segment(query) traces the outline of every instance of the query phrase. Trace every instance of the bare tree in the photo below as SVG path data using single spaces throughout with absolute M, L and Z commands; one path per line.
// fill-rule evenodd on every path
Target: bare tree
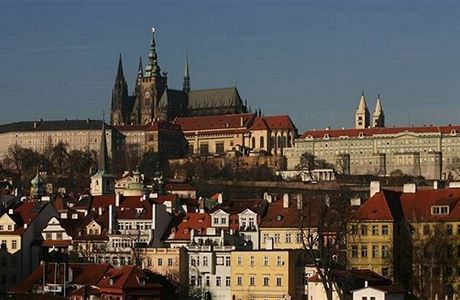
M 330 192 L 323 192 L 319 191 L 314 193 L 309 197 L 308 201 L 303 201 L 300 213 L 299 231 L 301 235 L 304 251 L 313 263 L 319 278 L 323 286 L 328 300 L 333 300 L 333 291 L 337 291 L 340 296 L 340 289 L 336 287 L 337 282 L 335 277 L 338 270 L 344 269 L 346 265 L 345 256 L 345 244 L 347 233 L 348 211 L 350 198 L 350 192 L 344 188 L 340 188 L 336 191 Z

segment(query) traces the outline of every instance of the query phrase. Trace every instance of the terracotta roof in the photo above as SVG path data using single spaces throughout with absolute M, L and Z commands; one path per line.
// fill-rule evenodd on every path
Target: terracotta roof
M 71 245 L 72 241 L 70 240 L 43 240 L 41 243 L 42 246 L 45 247 L 49 247 L 47 248 L 54 247 L 67 247 Z
M 184 132 L 190 131 L 205 130 L 228 130 L 238 128 L 245 128 L 249 122 L 251 122 L 254 117 L 255 119 L 255 114 L 249 113 L 245 113 L 241 114 L 224 115 L 204 116 L 193 117 L 177 118 L 175 123 L 180 125 Z M 243 125 L 241 125 L 241 118 L 243 121 Z
M 251 130 L 266 130 L 270 128 L 265 119 L 266 118 L 260 117 L 256 117 L 254 121 L 250 127 Z
M 399 192 L 390 191 L 386 190 L 382 190 L 374 195 L 365 202 L 353 215 L 352 219 L 362 221 L 393 221 L 398 220 L 402 217 L 402 213 L 401 206 L 399 202 Z
M 77 263 L 59 264 L 56 267 L 54 263 L 47 263 L 45 277 L 46 282 L 51 284 L 55 282 L 63 282 L 64 273 L 69 274 L 69 269 L 73 274 L 73 279 L 71 284 L 86 285 L 95 285 L 100 281 L 102 277 L 109 269 L 111 265 L 105 264 L 90 263 L 92 264 Z M 40 265 L 24 280 L 9 291 L 13 293 L 25 293 L 34 289 L 35 285 L 42 284 L 44 265 Z M 64 266 L 68 269 L 64 271 Z
M 14 132 L 47 131 L 70 130 L 96 130 L 100 131 L 102 126 L 102 120 L 89 120 L 50 120 L 28 121 L 23 121 L 5 124 L 0 125 L 0 133 L 7 132 Z M 105 126 L 110 127 L 109 124 Z
M 324 138 L 326 134 L 331 138 L 336 138 L 348 136 L 349 137 L 358 137 L 361 133 L 365 136 L 384 135 L 403 133 L 405 132 L 410 133 L 431 133 L 450 134 L 452 130 L 455 130 L 459 135 L 460 131 L 460 125 L 437 126 L 433 126 L 428 126 L 406 127 L 392 127 L 376 128 L 354 129 L 342 129 L 320 130 L 309 130 L 302 134 L 301 138 L 306 138 L 310 136 L 314 138 Z
M 114 289 L 135 289 L 156 288 L 161 289 L 162 285 L 152 280 L 151 271 L 147 270 L 143 270 L 139 269 L 134 266 L 124 266 L 118 269 L 112 268 L 107 272 L 107 276 L 105 276 L 101 279 L 97 285 L 101 290 L 102 294 L 106 288 Z M 140 284 L 143 280 L 145 284 Z
M 31 201 L 27 202 L 18 202 L 12 207 L 13 211 L 13 215 L 9 215 L 7 210 L 4 214 L 8 214 L 10 218 L 16 223 L 16 230 L 12 231 L 3 231 L 2 234 L 21 234 L 25 232 L 26 228 L 24 228 L 24 224 L 30 225 L 30 224 L 40 213 L 43 209 L 45 207 L 50 204 L 43 202 L 34 202 Z
M 297 207 L 296 199 L 290 198 L 288 208 L 283 208 L 283 200 L 281 196 L 280 199 L 274 201 L 268 204 L 268 208 L 266 214 L 262 219 L 259 226 L 261 228 L 299 228 L 299 211 Z
M 165 189 L 168 191 L 196 191 L 196 188 L 189 184 L 185 183 L 168 183 L 165 185 Z
M 401 205 L 403 210 L 406 221 L 412 222 L 417 221 L 460 221 L 460 189 L 450 188 L 449 189 L 427 190 L 419 190 L 414 193 L 402 193 L 400 196 Z M 449 206 L 449 214 L 443 215 L 432 215 L 431 207 L 437 205 L 445 205 Z
M 171 222 L 170 228 L 168 231 L 169 235 L 168 240 L 183 240 L 190 241 L 191 237 L 191 230 L 193 229 L 196 234 L 205 232 L 207 228 L 211 226 L 211 219 L 209 213 L 189 213 L 184 216 L 182 215 L 174 218 Z
M 261 199 L 233 199 L 225 201 L 221 204 L 214 206 L 210 211 L 210 214 L 220 209 L 230 214 L 237 214 L 242 212 L 247 209 L 249 209 L 256 213 L 261 215 L 264 214 L 268 204 L 267 200 Z
M 297 130 L 297 129 L 294 124 L 290 117 L 287 115 L 281 115 L 275 116 L 277 115 L 273 116 L 265 116 L 263 117 L 268 124 L 271 129 L 286 129 Z

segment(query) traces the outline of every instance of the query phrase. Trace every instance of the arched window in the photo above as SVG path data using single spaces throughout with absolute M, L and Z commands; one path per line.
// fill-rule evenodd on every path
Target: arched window
M 283 138 L 283 148 L 286 147 L 287 143 L 287 139 L 285 135 Z
M 254 149 L 256 146 L 256 142 L 255 137 L 252 137 L 252 148 Z
M 262 135 L 260 138 L 260 148 L 264 148 L 264 138 Z
M 281 148 L 282 146 L 282 137 L 280 136 L 278 136 L 277 141 L 277 148 Z
M 270 147 L 272 148 L 276 148 L 275 139 L 275 137 L 273 136 L 271 136 L 271 143 Z
M 291 141 L 292 139 L 290 135 L 288 135 L 287 144 L 288 147 L 291 147 L 292 145 Z

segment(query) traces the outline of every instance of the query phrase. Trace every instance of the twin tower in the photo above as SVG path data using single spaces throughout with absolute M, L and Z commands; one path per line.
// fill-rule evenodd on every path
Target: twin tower
M 377 96 L 376 104 L 374 111 L 372 115 L 372 125 L 370 122 L 370 114 L 367 106 L 365 97 L 364 96 L 364 92 L 362 92 L 358 107 L 355 114 L 355 128 L 357 129 L 368 128 L 372 127 L 377 128 L 385 127 L 385 118 L 381 102 L 380 95 Z

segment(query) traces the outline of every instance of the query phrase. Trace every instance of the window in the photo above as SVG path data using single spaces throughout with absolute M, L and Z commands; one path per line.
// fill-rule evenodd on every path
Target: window
M 268 256 L 264 256 L 264 266 L 268 266 L 269 264 L 269 257 Z
M 242 258 L 243 257 L 239 256 L 237 258 L 237 265 L 240 266 L 242 265 Z
M 430 235 L 430 225 L 424 225 L 423 228 L 424 235 Z
M 282 257 L 281 256 L 277 256 L 277 266 L 282 266 Z
M 269 286 L 269 277 L 264 277 L 263 281 L 263 285 L 265 286 Z
M 389 249 L 387 245 L 382 245 L 382 258 L 388 258 L 389 256 Z
M 203 143 L 201 144 L 200 145 L 200 155 L 205 155 L 209 154 L 209 147 L 208 143 Z
M 363 296 L 362 299 L 363 300 L 367 300 L 367 297 Z
M 168 258 L 168 266 L 172 266 L 173 264 L 173 259 L 172 258 Z
M 237 278 L 237 286 L 241 286 L 242 284 L 242 278 L 243 277 L 239 276 Z
M 262 135 L 260 138 L 260 148 L 264 148 L 264 138 Z
M 57 240 L 62 240 L 63 239 L 63 235 L 62 232 L 58 232 L 57 235 Z
M 208 258 L 209 257 L 205 256 L 203 258 L 203 266 L 208 266 Z
M 214 217 L 213 220 L 214 220 L 214 224 L 219 224 L 219 218 L 218 217 Z
M 225 266 L 230 266 L 231 262 L 231 257 L 230 256 L 226 256 L 225 259 Z
M 367 246 L 363 245 L 361 247 L 361 257 L 363 258 L 367 258 L 368 254 L 367 253 Z
M 266 233 L 264 233 L 263 236 L 263 242 L 266 243 L 267 238 L 268 240 L 269 235 Z
M 255 137 L 252 137 L 251 141 L 252 143 L 252 148 L 255 149 L 256 147 L 256 142 Z
M 372 235 L 377 235 L 379 234 L 378 225 L 372 225 Z
M 230 276 L 226 276 L 226 286 L 230 286 L 231 282 L 231 280 Z
M 12 231 L 13 230 L 13 226 L 11 225 L 6 226 L 8 227 L 8 231 Z
M 286 233 L 285 238 L 285 243 L 291 243 L 291 234 L 290 233 Z
M 0 225 L 0 231 L 4 231 L 4 225 Z
M 280 277 L 276 277 L 276 286 L 280 287 L 281 285 L 282 287 L 282 278 Z
M 48 232 L 47 232 L 45 236 L 46 236 L 46 240 L 52 240 L 52 233 Z
M 12 249 L 17 249 L 17 240 L 12 240 Z
M 280 243 L 280 234 L 279 233 L 275 233 L 274 236 L 274 243 Z
M 250 286 L 254 286 L 255 284 L 255 277 L 251 276 L 249 279 L 249 284 Z
M 372 248 L 372 258 L 378 258 L 379 250 L 378 252 L 378 247 L 377 245 L 373 245 Z
M 250 266 L 254 266 L 255 264 L 255 260 L 254 256 L 250 256 Z
M 216 286 L 221 286 L 221 276 L 217 276 L 216 279 Z
M 206 281 L 205 285 L 208 286 L 210 286 L 210 280 L 209 276 L 206 276 Z
M 361 225 L 361 235 L 367 235 L 368 228 L 367 225 Z
M 224 154 L 225 152 L 224 146 L 224 142 L 216 142 L 216 153 L 220 154 Z
M 158 258 L 158 266 L 162 266 L 162 262 L 163 262 L 162 258 Z
M 388 277 L 389 273 L 388 268 L 382 268 L 382 276 L 384 277 Z
M 356 225 L 352 225 L 351 228 L 351 234 L 354 235 L 358 235 L 358 226 Z
M 356 245 L 352 245 L 351 248 L 351 257 L 353 258 L 357 258 L 358 256 L 358 247 Z
M 302 233 L 300 232 L 298 232 L 296 236 L 296 242 L 298 243 L 302 243 Z
M 226 225 L 227 224 L 226 219 L 227 218 L 223 217 L 221 219 L 221 223 L 222 225 Z
M 382 225 L 382 235 L 387 235 L 389 234 L 389 230 L 388 225 Z
M 452 235 L 453 233 L 453 228 L 451 224 L 447 224 L 446 227 L 446 232 L 448 235 Z

